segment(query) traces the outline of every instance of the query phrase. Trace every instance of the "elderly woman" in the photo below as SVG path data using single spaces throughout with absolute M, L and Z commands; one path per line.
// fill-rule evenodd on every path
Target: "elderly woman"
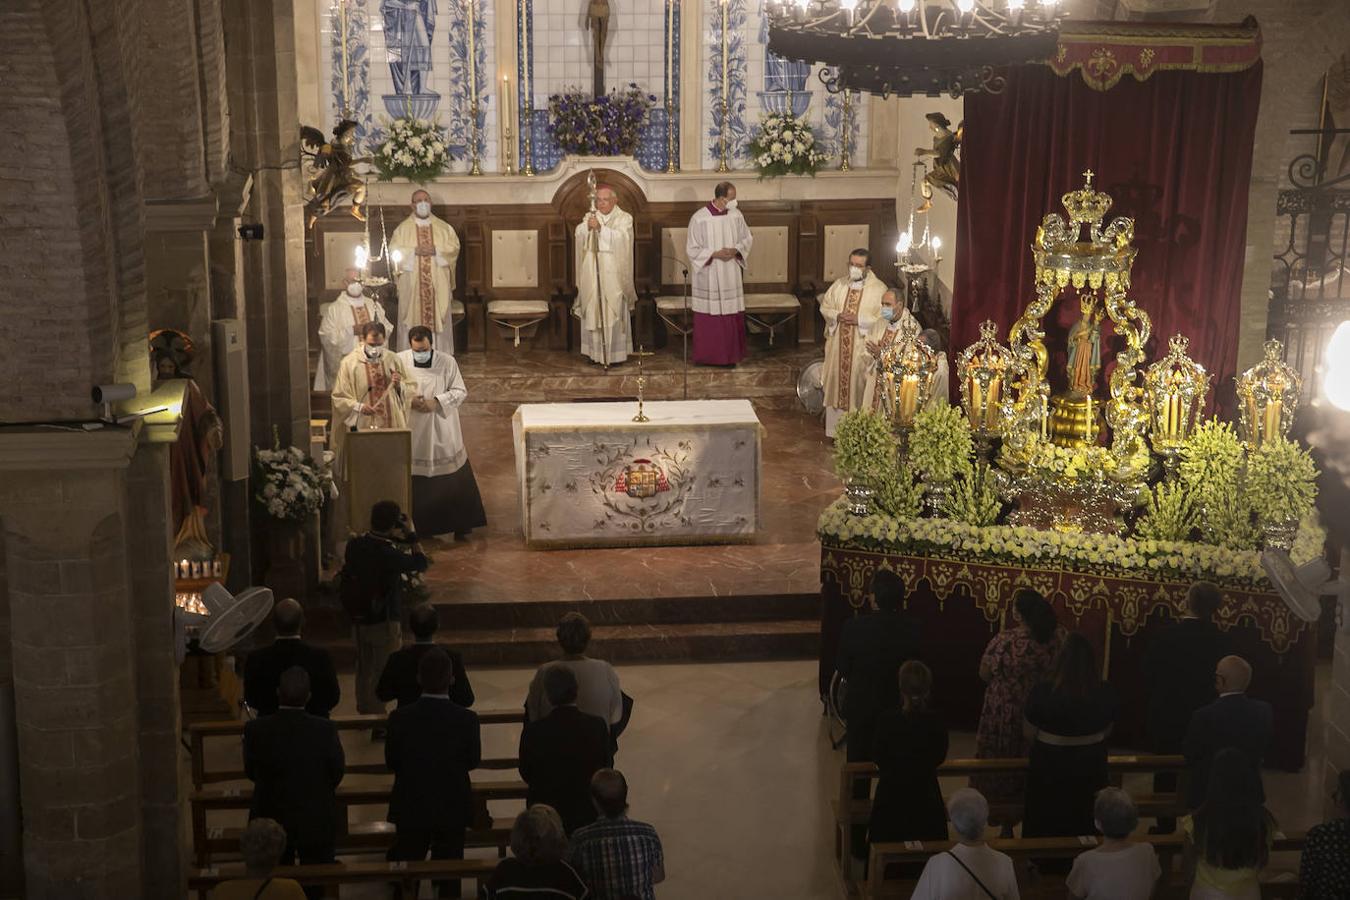
M 955 792 L 947 803 L 948 816 L 960 842 L 951 849 L 935 855 L 928 860 L 912 895 L 913 900 L 1020 900 L 1015 873 L 1010 857 L 987 846 L 985 839 L 989 816 L 989 805 L 983 795 L 970 787 Z
M 1309 829 L 1301 861 L 1299 878 L 1305 900 L 1336 900 L 1350 896 L 1350 769 L 1340 771 L 1332 799 L 1335 804 L 1334 819 Z
M 569 846 L 559 815 L 553 808 L 543 804 L 534 804 L 518 815 L 511 830 L 510 843 L 512 856 L 501 861 L 482 888 L 481 894 L 484 900 L 536 900 L 542 896 L 563 900 L 585 900 L 589 895 L 589 890 L 579 875 L 565 860 Z
M 1069 894 L 1078 900 L 1149 900 L 1162 871 L 1152 844 L 1131 841 L 1130 837 L 1138 825 L 1139 818 L 1134 801 L 1126 791 L 1108 786 L 1097 792 L 1094 803 L 1095 827 L 1105 836 L 1101 846 L 1076 856 L 1066 884 Z
M 287 835 L 279 823 L 269 818 L 255 818 L 247 825 L 240 838 L 241 853 L 246 867 L 247 877 L 222 882 L 211 894 L 217 900 L 305 900 L 305 894 L 298 882 L 288 878 L 275 878 L 270 874 L 277 865 L 287 844 Z

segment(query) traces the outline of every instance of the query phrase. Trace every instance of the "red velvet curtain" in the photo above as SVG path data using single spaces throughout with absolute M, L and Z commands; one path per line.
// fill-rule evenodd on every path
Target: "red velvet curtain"
M 1166 353 L 1170 335 L 1181 332 L 1191 339 L 1190 355 L 1214 376 L 1212 398 L 1229 407 L 1236 362 L 1252 151 L 1261 84 L 1261 64 L 1229 75 L 1165 70 L 1140 83 L 1128 76 L 1104 93 L 1088 86 L 1076 72 L 1062 78 L 1040 65 L 1010 69 L 1006 89 L 998 95 L 979 93 L 966 95 L 951 342 L 954 354 L 977 339 L 979 322 L 994 319 L 1002 341 L 1033 295 L 1034 268 L 1030 246 L 1043 215 L 1063 212 L 1060 196 L 1081 186 L 1085 169 L 1095 172 L 1094 186 L 1115 198 L 1109 215 L 1134 217 L 1137 252 L 1131 294 L 1154 322 L 1148 362 Z M 1067 291 L 1045 319 L 1054 390 L 1063 388 L 1066 329 L 1079 317 L 1078 305 Z M 1121 344 L 1106 322 L 1101 355 L 1107 370 Z

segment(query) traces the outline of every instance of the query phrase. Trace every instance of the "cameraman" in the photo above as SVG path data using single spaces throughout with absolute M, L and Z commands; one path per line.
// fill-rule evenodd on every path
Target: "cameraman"
M 347 544 L 341 584 L 342 603 L 353 624 L 353 637 L 356 648 L 356 695 L 358 712 L 362 714 L 384 714 L 386 705 L 377 697 L 377 682 L 391 653 L 399 648 L 401 641 L 401 597 L 404 574 L 426 571 L 428 561 L 406 516 L 395 501 L 377 502 L 371 509 L 370 530 Z M 376 729 L 377 739 L 383 729 Z

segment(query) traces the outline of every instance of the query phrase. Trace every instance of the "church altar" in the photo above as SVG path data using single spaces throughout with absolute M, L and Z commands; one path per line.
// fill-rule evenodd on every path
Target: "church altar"
M 905 612 L 921 623 L 922 657 L 934 671 L 933 706 L 952 729 L 975 730 L 985 690 L 977 672 L 984 647 L 1004 624 L 1017 589 L 1031 586 L 1053 604 L 1063 626 L 1091 639 L 1103 663 L 1104 675 L 1118 691 L 1122 706 L 1111 741 L 1117 746 L 1145 749 L 1143 659 L 1150 637 L 1183 615 L 1189 582 L 1162 577 L 1103 573 L 1063 562 L 1015 565 L 983 562 L 974 554 L 921 555 L 904 546 L 883 547 L 822 537 L 821 565 L 822 612 L 819 681 L 822 697 L 828 688 L 844 621 L 865 611 L 870 580 L 878 568 L 889 568 L 901 576 L 906 588 Z M 1257 674 L 1250 695 L 1271 702 L 1275 718 L 1274 739 L 1266 761 L 1272 767 L 1291 771 L 1303 765 L 1309 714 L 1314 702 L 1316 629 L 1299 619 L 1279 597 L 1257 586 L 1223 586 L 1224 603 L 1214 620 L 1231 640 L 1235 652 L 1251 662 Z
M 740 542 L 752 540 L 759 526 L 761 425 L 749 400 L 653 401 L 644 405 L 647 421 L 637 422 L 638 402 L 522 404 L 513 415 L 513 430 L 523 532 L 528 548 L 647 546 Z

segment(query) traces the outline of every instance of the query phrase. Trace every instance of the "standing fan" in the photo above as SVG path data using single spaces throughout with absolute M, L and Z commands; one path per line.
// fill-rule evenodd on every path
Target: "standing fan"
M 1282 550 L 1265 550 L 1261 556 L 1261 564 L 1277 592 L 1300 618 L 1308 622 L 1317 622 L 1321 615 L 1321 596 L 1338 593 L 1344 599 L 1350 584 L 1342 580 L 1332 581 L 1330 568 L 1324 558 L 1318 558 L 1296 567 L 1288 553 Z
M 205 653 L 212 654 L 223 652 L 236 644 L 253 631 L 271 612 L 274 602 L 272 590 L 265 587 L 249 587 L 235 597 L 219 583 L 211 583 L 201 595 L 205 613 L 192 612 L 176 607 L 174 613 L 176 659 L 180 665 L 193 643 Z
M 813 416 L 820 416 L 824 411 L 823 372 L 824 359 L 811 362 L 802 372 L 797 382 L 796 389 L 798 400 L 805 411 Z

